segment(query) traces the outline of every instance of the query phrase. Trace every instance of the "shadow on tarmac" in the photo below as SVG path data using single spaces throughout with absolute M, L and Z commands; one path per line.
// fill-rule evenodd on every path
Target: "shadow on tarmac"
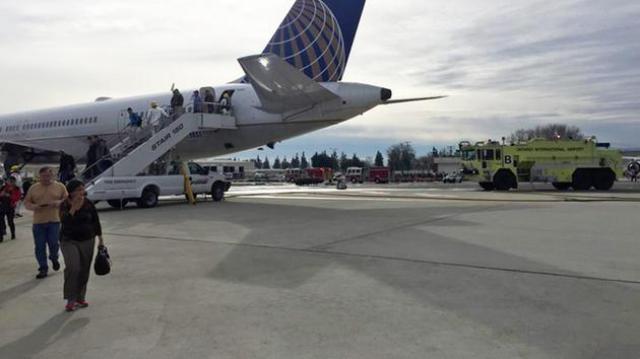
M 0 347 L 0 358 L 21 358 L 31 358 L 44 350 L 50 345 L 61 339 L 65 338 L 82 329 L 89 324 L 90 320 L 87 318 L 82 318 L 71 320 L 72 314 L 63 312 L 54 316 L 30 333 L 21 338 Z
M 34 279 L 7 289 L 0 292 L 0 308 L 7 302 L 12 300 L 28 292 L 38 286 L 41 282 Z

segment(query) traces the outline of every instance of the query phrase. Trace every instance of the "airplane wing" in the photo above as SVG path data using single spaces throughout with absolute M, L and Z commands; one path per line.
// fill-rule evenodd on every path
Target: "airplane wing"
M 337 95 L 326 89 L 274 54 L 264 54 L 251 56 L 238 59 L 239 62 L 251 84 L 254 88 L 262 104 L 262 109 L 268 112 L 278 113 L 305 108 L 324 102 L 340 99 Z

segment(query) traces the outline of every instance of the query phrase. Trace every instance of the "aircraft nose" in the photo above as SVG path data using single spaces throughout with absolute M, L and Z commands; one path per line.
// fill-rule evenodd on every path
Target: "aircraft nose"
M 381 99 L 382 101 L 386 101 L 392 98 L 392 92 L 390 89 L 382 88 L 381 91 Z

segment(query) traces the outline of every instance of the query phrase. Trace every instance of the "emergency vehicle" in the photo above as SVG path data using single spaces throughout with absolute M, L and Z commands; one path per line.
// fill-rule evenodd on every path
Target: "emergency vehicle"
M 584 191 L 593 188 L 600 190 L 610 190 L 615 181 L 622 176 L 622 155 L 620 151 L 610 149 L 609 144 L 599 143 L 593 138 L 582 140 L 553 140 L 537 139 L 508 145 L 493 141 L 474 143 L 460 142 L 460 150 L 464 176 L 476 181 L 485 190 L 494 190 L 505 191 L 518 188 L 519 182 L 550 182 L 557 190 L 567 190 L 571 188 L 577 191 Z

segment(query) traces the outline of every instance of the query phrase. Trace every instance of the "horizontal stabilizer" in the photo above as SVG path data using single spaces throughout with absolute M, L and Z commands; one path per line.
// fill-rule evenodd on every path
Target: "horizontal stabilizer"
M 434 96 L 432 97 L 413 98 L 407 99 L 401 99 L 385 101 L 383 104 L 384 105 L 413 102 L 424 101 L 435 100 L 445 98 L 448 96 Z
M 242 58 L 238 60 L 251 84 L 254 88 L 262 104 L 262 109 L 268 112 L 279 113 L 305 108 L 324 102 L 340 99 L 337 95 L 326 89 L 274 54 L 256 55 Z

